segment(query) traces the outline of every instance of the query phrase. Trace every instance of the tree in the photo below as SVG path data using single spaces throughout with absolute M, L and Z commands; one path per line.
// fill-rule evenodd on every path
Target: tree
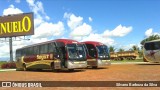
M 139 51 L 139 47 L 136 45 L 134 45 L 128 50 L 133 51 Z
M 150 41 L 160 39 L 160 35 L 156 34 L 152 35 L 145 39 L 141 41 L 141 43 L 143 46 L 146 41 Z
M 109 49 L 110 52 L 115 52 L 116 48 L 114 46 L 110 46 Z
M 121 52 L 125 51 L 125 50 L 121 48 L 117 51 Z
M 138 51 L 139 57 L 142 57 L 143 56 L 142 49 L 143 48 L 140 48 L 136 45 L 134 45 L 131 47 L 132 48 L 128 50 L 133 51 Z

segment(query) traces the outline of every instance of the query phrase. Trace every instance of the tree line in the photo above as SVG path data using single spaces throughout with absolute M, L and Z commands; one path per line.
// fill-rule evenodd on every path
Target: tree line
M 160 35 L 158 34 L 154 34 L 144 39 L 140 42 L 142 46 L 141 48 L 136 45 L 134 45 L 128 50 L 126 51 L 138 51 L 139 52 L 139 56 L 142 57 L 142 48 L 144 44 L 146 41 L 150 41 L 160 39 Z M 122 52 L 126 50 L 122 48 L 120 48 L 117 50 L 114 46 L 110 46 L 109 49 L 110 52 L 116 52 L 114 51 Z
M 110 46 L 109 48 L 110 52 L 115 52 L 117 50 L 118 52 L 122 52 L 126 50 L 122 48 L 119 48 L 118 51 L 114 46 Z M 133 45 L 129 50 L 126 51 L 140 51 L 140 49 L 137 45 Z

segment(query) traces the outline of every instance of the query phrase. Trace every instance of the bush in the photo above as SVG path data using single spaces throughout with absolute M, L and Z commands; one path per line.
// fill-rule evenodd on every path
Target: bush
M 1 65 L 1 68 L 4 69 L 16 68 L 16 64 L 13 62 L 9 62 L 11 63 L 5 63 Z

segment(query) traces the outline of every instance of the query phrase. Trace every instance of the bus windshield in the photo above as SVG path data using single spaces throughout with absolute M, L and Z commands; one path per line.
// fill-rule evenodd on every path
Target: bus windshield
M 86 56 L 85 50 L 83 46 L 84 45 L 78 44 L 67 44 L 67 48 L 69 59 L 70 60 L 85 60 Z
M 159 50 L 160 48 L 160 42 L 148 42 L 150 43 L 146 43 L 144 46 L 145 49 L 148 50 Z
M 98 58 L 101 59 L 109 59 L 109 56 L 108 47 L 104 45 L 100 45 L 102 46 L 96 46 L 97 48 L 98 54 Z

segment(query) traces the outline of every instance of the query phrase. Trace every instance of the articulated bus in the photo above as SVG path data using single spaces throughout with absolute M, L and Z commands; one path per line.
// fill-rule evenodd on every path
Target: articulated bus
M 143 50 L 143 58 L 144 62 L 160 63 L 160 39 L 156 40 L 150 41 L 148 41 L 144 43 Z
M 84 43 L 85 48 L 87 53 L 87 64 L 89 67 L 96 68 L 103 66 L 109 66 L 111 64 L 110 61 L 110 57 L 108 47 L 102 43 L 94 41 L 86 41 L 81 43 Z
M 72 71 L 77 68 L 85 68 L 87 67 L 86 54 L 85 49 L 83 44 L 77 41 L 68 39 L 58 39 L 50 41 L 49 41 L 37 44 L 27 46 L 20 48 L 16 50 L 16 64 L 17 70 L 33 70 L 51 69 L 57 71 L 61 69 L 67 69 Z

